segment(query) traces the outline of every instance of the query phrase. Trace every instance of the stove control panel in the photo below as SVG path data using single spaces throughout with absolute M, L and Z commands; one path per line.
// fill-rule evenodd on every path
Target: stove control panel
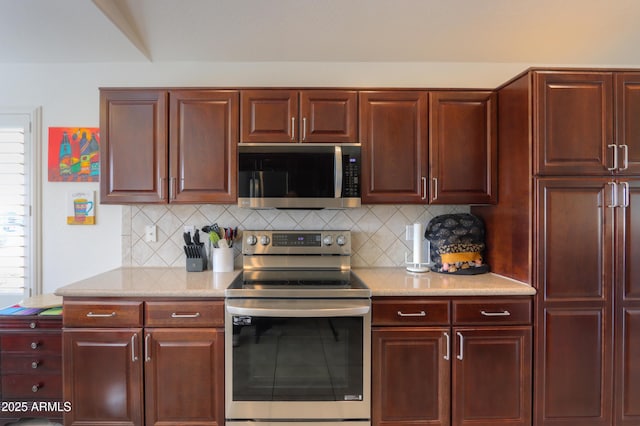
M 351 255 L 351 242 L 350 231 L 279 231 L 269 230 L 267 231 L 244 231 L 242 253 L 245 255 L 266 254 L 310 254 L 321 255 L 325 254 L 346 255 Z

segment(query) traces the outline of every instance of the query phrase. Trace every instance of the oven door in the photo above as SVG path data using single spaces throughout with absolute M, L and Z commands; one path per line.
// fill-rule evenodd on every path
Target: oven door
M 258 420 L 262 421 L 285 420 L 310 421 L 329 420 L 368 422 L 370 415 L 370 340 L 371 322 L 370 299 L 226 299 L 225 360 L 226 416 L 228 421 Z

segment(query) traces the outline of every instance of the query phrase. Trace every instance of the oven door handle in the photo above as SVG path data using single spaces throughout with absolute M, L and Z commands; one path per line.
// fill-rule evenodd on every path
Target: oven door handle
M 370 300 L 356 300 L 352 301 L 340 300 L 297 300 L 295 299 L 283 300 L 236 299 L 238 300 L 227 300 L 226 305 L 227 312 L 232 315 L 263 317 L 336 317 L 363 316 L 370 312 Z

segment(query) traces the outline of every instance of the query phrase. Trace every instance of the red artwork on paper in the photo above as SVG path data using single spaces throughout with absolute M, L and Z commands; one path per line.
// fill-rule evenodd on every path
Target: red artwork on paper
M 67 127 L 49 127 L 48 156 L 48 181 L 81 182 L 99 182 L 100 167 L 99 163 L 100 139 L 99 128 Z

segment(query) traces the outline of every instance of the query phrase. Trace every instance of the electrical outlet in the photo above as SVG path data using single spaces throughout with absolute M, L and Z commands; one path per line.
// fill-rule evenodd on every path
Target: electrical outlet
M 195 225 L 185 225 L 183 228 L 184 233 L 190 232 L 192 237 L 195 233 L 196 227 Z
M 148 242 L 157 242 L 157 229 L 156 225 L 147 225 L 145 228 L 145 241 Z

